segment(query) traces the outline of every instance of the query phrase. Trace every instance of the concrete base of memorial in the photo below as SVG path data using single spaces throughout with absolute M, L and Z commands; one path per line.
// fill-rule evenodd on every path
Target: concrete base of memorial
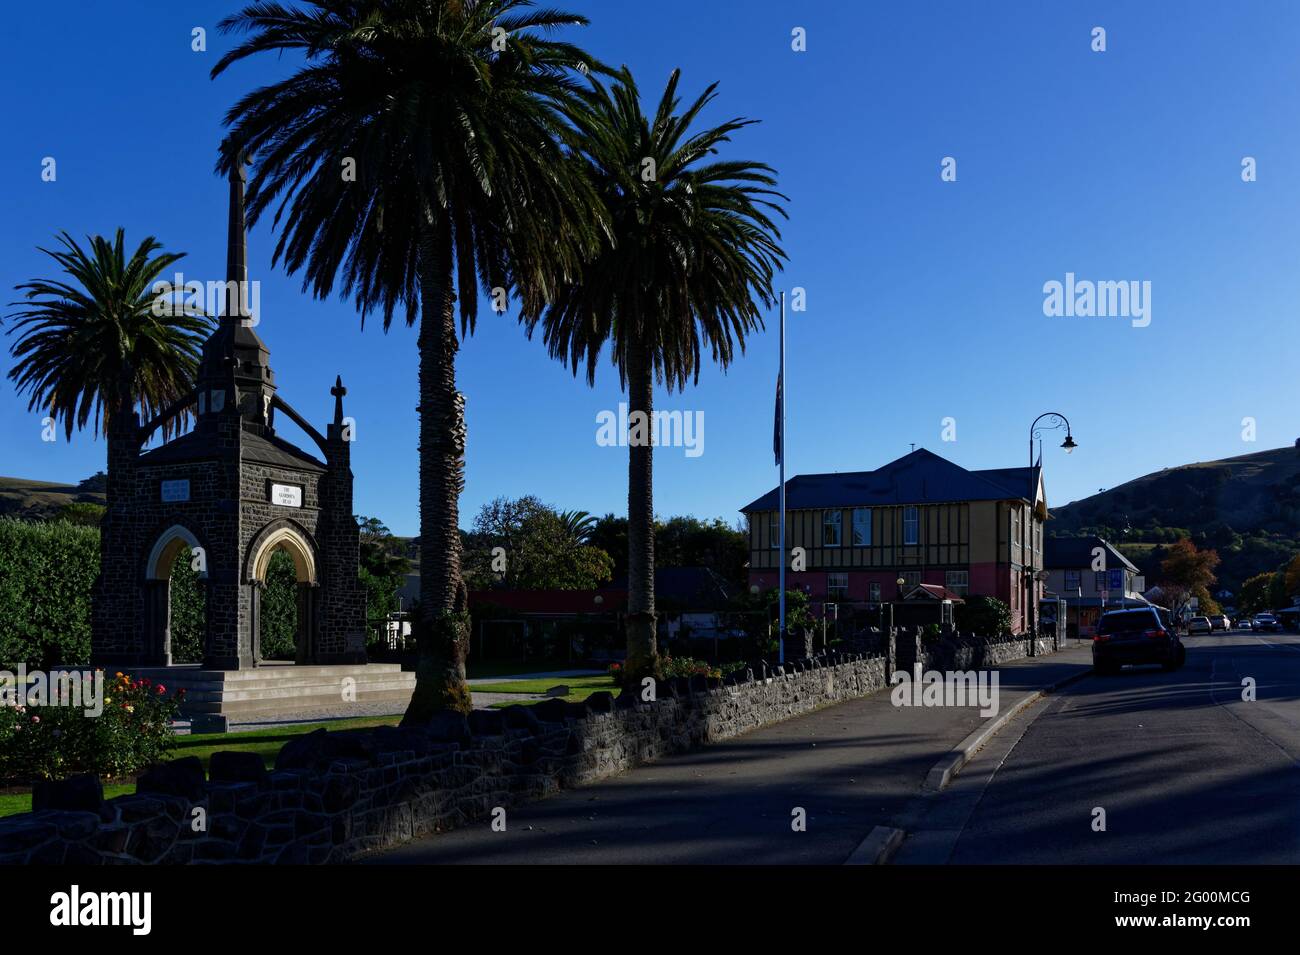
M 176 665 L 168 667 L 122 667 L 118 669 L 136 679 L 144 678 L 165 685 L 169 694 L 183 688 L 186 692 L 180 715 L 185 718 L 219 715 L 239 719 L 337 707 L 341 710 L 353 703 L 392 703 L 398 706 L 408 703 L 415 685 L 414 672 L 403 672 L 399 664 L 374 663 L 365 665 L 296 665 L 291 663 L 269 662 L 255 668 L 240 670 L 205 669 L 198 665 Z

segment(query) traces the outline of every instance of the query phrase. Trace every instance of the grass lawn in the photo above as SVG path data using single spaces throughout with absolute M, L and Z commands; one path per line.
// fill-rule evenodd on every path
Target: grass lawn
M 570 689 L 570 699 L 574 698 L 574 694 L 581 690 L 585 691 L 578 699 L 584 699 L 593 692 L 602 691 L 615 691 L 616 687 L 612 677 L 606 673 L 596 676 L 572 677 L 551 677 L 539 679 L 528 679 L 498 683 L 476 684 L 471 687 L 472 692 L 499 693 L 539 694 L 557 685 L 567 685 Z
M 526 661 L 504 662 L 496 661 L 476 662 L 471 659 L 467 664 L 467 679 L 491 678 L 521 674 L 570 670 L 584 668 L 580 664 L 557 661 L 540 661 L 534 660 Z M 559 682 L 564 682 L 565 678 L 557 678 L 547 685 L 554 685 Z
M 206 771 L 212 754 L 218 751 L 234 751 L 255 752 L 262 756 L 268 768 L 272 768 L 279 750 L 291 738 L 322 728 L 333 730 L 369 727 L 384 725 L 397 725 L 401 716 L 367 717 L 316 723 L 287 725 L 281 728 L 242 733 L 223 733 L 177 736 L 176 746 L 168 758 L 175 759 L 191 756 L 198 756 Z M 17 793 L 0 793 L 0 817 L 31 810 L 31 792 Z M 104 789 L 105 799 L 135 792 L 135 782 L 105 784 Z
M 570 687 L 570 693 L 562 699 L 571 702 L 581 702 L 594 693 L 608 691 L 617 696 L 620 690 L 609 675 L 587 677 L 553 678 L 514 681 L 495 684 L 476 685 L 471 689 L 475 692 L 483 692 L 513 694 L 541 694 L 551 687 L 562 684 Z M 513 704 L 509 700 L 491 704 L 491 708 L 502 708 Z M 526 705 L 535 704 L 541 700 L 522 700 L 518 702 Z

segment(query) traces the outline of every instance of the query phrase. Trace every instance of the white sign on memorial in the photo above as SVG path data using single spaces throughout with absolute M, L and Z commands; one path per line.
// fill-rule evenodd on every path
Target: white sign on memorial
M 166 502 L 184 502 L 190 500 L 190 483 L 188 479 L 176 479 L 174 480 L 162 480 L 161 485 L 161 501 Z
M 298 486 L 272 483 L 270 491 L 270 502 L 278 506 L 291 507 L 302 507 L 302 488 Z

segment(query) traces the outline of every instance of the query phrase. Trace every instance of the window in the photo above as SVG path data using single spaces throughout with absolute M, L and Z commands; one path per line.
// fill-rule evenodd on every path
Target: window
M 872 602 L 877 603 L 881 602 L 881 584 L 878 582 L 872 582 L 869 586 L 869 600 Z
M 1017 508 L 1011 510 L 1011 540 L 1013 548 L 1021 546 L 1020 536 L 1021 532 L 1020 515 L 1019 509 Z
M 779 549 L 780 545 L 780 511 L 769 512 L 769 536 L 771 549 Z
M 959 595 L 963 596 L 967 595 L 969 583 L 969 571 L 947 571 L 945 574 L 945 587 L 950 591 Z
M 1094 574 L 1094 588 L 1099 591 L 1108 589 L 1108 574 L 1104 571 L 1096 571 Z
M 1081 571 L 1072 571 L 1066 570 L 1064 577 L 1064 589 L 1068 592 L 1075 593 L 1081 588 Z
M 841 543 L 841 524 L 842 512 L 838 510 L 828 510 L 823 512 L 823 534 L 822 545 L 828 547 L 839 547 Z
M 847 600 L 848 578 L 848 573 L 827 573 L 827 599 L 831 602 Z
M 920 584 L 921 575 L 919 571 L 907 571 L 900 574 L 904 581 L 903 588 L 903 592 L 906 593 Z
M 872 513 L 870 508 L 854 508 L 852 514 L 853 546 L 870 546 L 872 537 Z
M 918 543 L 919 535 L 919 525 L 918 508 L 914 506 L 904 507 L 903 516 L 903 544 L 908 545 L 914 545 Z

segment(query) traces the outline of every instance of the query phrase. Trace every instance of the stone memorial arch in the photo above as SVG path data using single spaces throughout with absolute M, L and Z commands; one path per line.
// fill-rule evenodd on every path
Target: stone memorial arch
M 153 667 L 170 665 L 170 574 L 177 556 L 188 547 L 206 595 L 207 617 L 202 666 L 203 670 L 245 670 L 261 664 L 260 605 L 270 559 L 276 551 L 285 551 L 293 559 L 298 590 L 297 664 L 365 664 L 365 594 L 358 580 L 359 538 L 353 514 L 353 481 L 350 466 L 350 430 L 342 412 L 345 390 L 337 377 L 333 389 L 334 415 L 323 436 L 278 394 L 267 348 L 255 329 L 260 316 L 250 315 L 243 202 L 245 181 L 242 165 L 231 174 L 225 314 L 204 346 L 194 391 L 145 424 L 132 408 L 115 416 L 109 433 L 107 510 L 102 524 L 101 571 L 94 591 L 92 657 L 98 665 Z M 142 448 L 163 424 L 188 409 L 197 419 L 192 431 L 148 451 Z M 275 426 L 280 415 L 295 424 L 315 444 L 310 454 L 280 437 Z

